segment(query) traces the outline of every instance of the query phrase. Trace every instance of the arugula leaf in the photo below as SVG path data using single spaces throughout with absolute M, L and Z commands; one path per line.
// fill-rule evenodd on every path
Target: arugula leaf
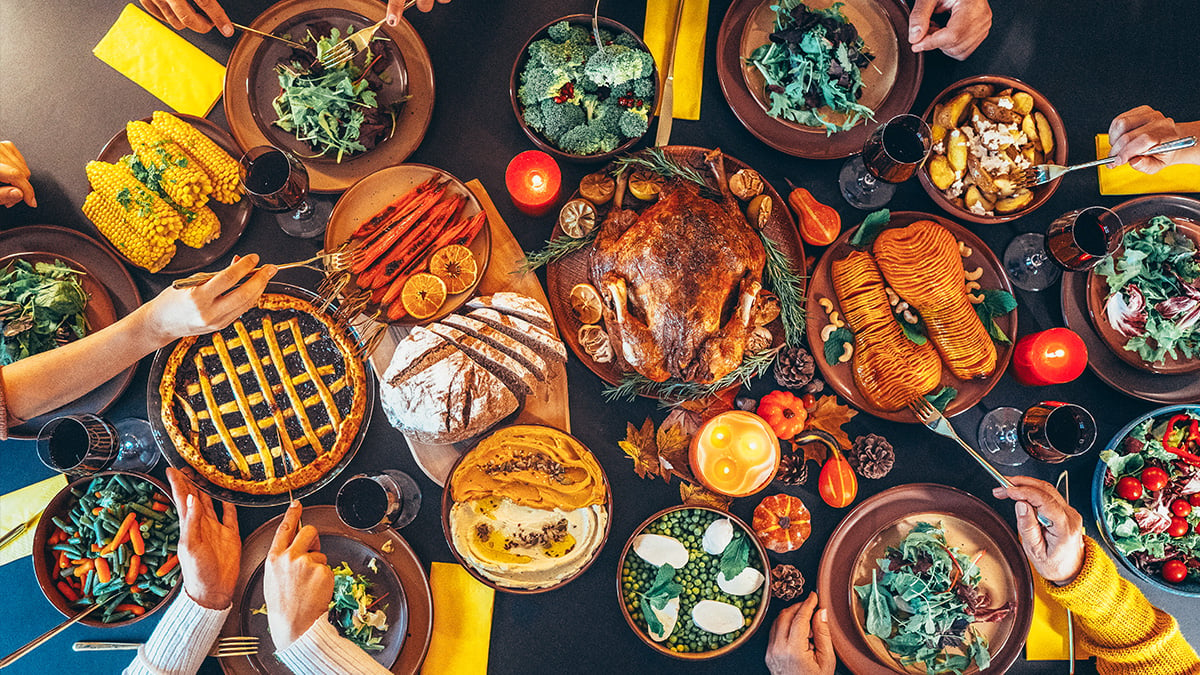
M 877 570 L 872 570 L 872 582 L 867 601 L 867 617 L 866 626 L 869 634 L 882 638 L 890 637 L 892 632 L 893 618 L 890 607 L 889 596 L 880 586 L 877 579 Z
M 727 580 L 731 580 L 743 571 L 749 564 L 750 544 L 746 535 L 739 532 L 733 538 L 722 553 L 718 564 L 720 572 Z
M 844 352 L 844 345 L 847 343 L 853 343 L 854 337 L 853 332 L 847 327 L 840 327 L 831 332 L 829 339 L 825 343 L 823 349 L 826 361 L 830 366 L 835 366 L 839 363 L 838 359 Z
M 935 392 L 932 392 L 923 396 L 940 412 L 944 412 L 949 403 L 957 396 L 958 392 L 955 388 L 948 386 L 944 386 Z
M 871 213 L 867 215 L 849 241 L 850 245 L 860 248 L 870 246 L 878 235 L 890 222 L 890 210 L 885 208 Z

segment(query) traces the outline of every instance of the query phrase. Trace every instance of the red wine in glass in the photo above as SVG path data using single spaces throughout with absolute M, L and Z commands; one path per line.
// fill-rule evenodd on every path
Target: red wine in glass
M 843 195 L 851 205 L 861 209 L 875 209 L 888 202 L 895 191 L 894 185 L 910 179 L 928 155 L 932 144 L 931 133 L 927 124 L 919 117 L 909 114 L 903 114 L 890 119 L 879 127 L 868 137 L 861 154 L 848 160 L 839 174 L 839 182 Z
M 240 175 L 244 189 L 253 204 L 268 211 L 276 213 L 279 226 L 289 235 L 302 238 L 310 238 L 323 234 L 331 208 L 322 202 L 316 202 L 309 198 L 309 178 L 306 168 L 295 155 L 287 151 L 269 145 L 251 148 L 240 159 Z
M 1047 463 L 1059 463 L 1088 451 L 1096 441 L 1097 429 L 1093 416 L 1083 407 L 1073 404 L 1054 401 L 1045 401 L 1030 407 L 1021 418 L 1019 434 L 1021 445 L 1030 456 Z
M 393 470 L 386 470 L 371 474 L 365 473 L 352 476 L 339 490 L 335 499 L 335 507 L 340 519 L 349 527 L 368 532 L 381 532 L 388 529 L 404 527 L 415 519 L 421 503 L 421 491 L 415 481 L 405 473 Z
M 119 450 L 118 433 L 111 423 L 93 414 L 79 414 L 53 418 L 40 429 L 36 442 L 39 458 L 49 468 L 74 477 L 88 476 L 104 469 L 116 458 Z
M 1054 220 L 1048 228 L 1046 245 L 1053 259 L 1064 268 L 1071 271 L 1087 271 L 1113 253 L 1119 245 L 1119 235 L 1122 225 L 1120 218 L 1112 211 L 1104 207 L 1094 206 L 1067 213 Z

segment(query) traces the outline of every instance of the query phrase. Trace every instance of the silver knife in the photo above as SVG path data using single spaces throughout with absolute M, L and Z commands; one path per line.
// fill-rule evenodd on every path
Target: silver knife
M 78 641 L 72 644 L 73 651 L 97 651 L 120 650 L 134 650 L 139 648 L 142 643 L 136 642 L 87 641 Z
M 0 538 L 0 549 L 3 549 L 15 541 L 39 520 L 43 512 L 39 511 L 23 523 L 19 524 Z
M 667 45 L 666 65 L 665 70 L 666 74 L 659 100 L 658 114 L 659 118 L 655 139 L 655 147 L 668 146 L 673 122 L 674 82 L 674 65 L 679 29 L 686 0 L 678 0 L 673 24 Z
M 1075 671 L 1075 649 L 1074 638 L 1073 615 L 1070 609 L 1066 610 L 1068 634 L 1068 645 L 1069 667 L 1068 674 L 1074 675 Z M 1061 472 L 1056 481 L 1055 487 L 1063 496 L 1069 505 L 1069 473 L 1065 470 Z

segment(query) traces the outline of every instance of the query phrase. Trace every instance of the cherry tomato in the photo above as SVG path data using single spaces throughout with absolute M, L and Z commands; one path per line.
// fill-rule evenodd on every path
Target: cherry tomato
M 1154 466 L 1148 466 L 1141 473 L 1141 482 L 1146 489 L 1153 491 L 1157 491 L 1163 489 L 1169 481 L 1169 477 L 1166 471 L 1161 468 Z
M 1187 500 L 1181 499 L 1176 499 L 1171 505 L 1171 510 L 1174 515 L 1181 517 L 1185 517 L 1192 511 L 1192 505 Z
M 1189 501 L 1192 506 L 1196 507 L 1200 507 L 1200 493 L 1194 493 L 1189 497 Z
M 1172 538 L 1178 538 L 1187 535 L 1191 528 L 1190 524 L 1183 518 L 1177 517 L 1173 517 L 1167 532 Z
M 1119 496 L 1124 499 L 1133 502 L 1140 500 L 1143 494 L 1143 485 L 1138 479 L 1132 476 L 1124 476 L 1116 483 L 1116 491 Z
M 1162 569 L 1161 574 L 1165 580 L 1171 583 L 1178 583 L 1184 580 L 1187 575 L 1187 567 L 1181 560 L 1173 559 L 1165 562 Z

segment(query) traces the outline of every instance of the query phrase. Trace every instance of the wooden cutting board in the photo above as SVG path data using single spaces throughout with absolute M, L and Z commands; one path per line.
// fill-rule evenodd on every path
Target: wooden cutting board
M 477 179 L 465 184 L 476 196 L 486 212 L 492 240 L 490 262 L 477 290 L 477 295 L 489 295 L 499 291 L 511 291 L 537 299 L 550 312 L 547 297 L 535 273 L 516 273 L 526 255 L 496 209 L 487 191 Z M 501 424 L 542 424 L 570 432 L 568 387 L 564 363 L 552 364 L 552 375 L 540 392 L 529 395 L 515 416 Z M 450 471 L 460 455 L 474 445 L 475 438 L 451 445 L 434 445 L 417 442 L 406 436 L 407 443 L 416 463 L 431 480 L 443 487 Z M 391 326 L 370 358 L 378 377 L 385 372 L 397 345 L 410 332 L 408 327 Z

